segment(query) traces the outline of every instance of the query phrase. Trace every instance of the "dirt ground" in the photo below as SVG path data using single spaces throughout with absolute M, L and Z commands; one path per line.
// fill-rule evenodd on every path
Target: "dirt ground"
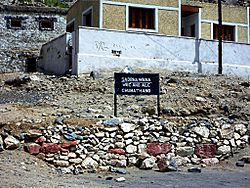
M 86 76 L 81 78 L 69 77 L 54 77 L 38 74 L 30 75 L 33 77 L 30 82 L 17 87 L 4 85 L 4 81 L 8 79 L 15 78 L 21 74 L 2 74 L 0 77 L 0 130 L 9 129 L 14 134 L 19 134 L 30 129 L 44 127 L 52 125 L 57 116 L 62 114 L 67 116 L 68 124 L 76 125 L 78 124 L 91 125 L 99 120 L 98 115 L 109 117 L 113 115 L 113 81 L 112 74 L 106 75 L 99 79 L 95 80 Z M 49 166 L 41 160 L 22 151 L 22 149 L 11 151 L 5 151 L 0 153 L 0 187 L 92 187 L 205 187 L 238 187 L 246 188 L 250 187 L 250 167 L 248 163 L 242 168 L 235 166 L 235 162 L 245 155 L 250 155 L 249 145 L 248 147 L 216 166 L 206 168 L 202 169 L 202 173 L 187 173 L 187 167 L 183 167 L 179 172 L 163 173 L 155 171 L 143 171 L 136 169 L 129 169 L 129 173 L 124 175 L 119 174 L 101 173 L 86 173 L 82 175 L 65 175 L 60 174 L 51 166 Z M 247 85 L 249 79 L 212 75 L 208 76 L 186 73 L 161 73 L 161 108 L 170 108 L 176 110 L 173 116 L 162 115 L 161 118 L 170 119 L 180 124 L 184 124 L 191 121 L 195 118 L 216 118 L 221 117 L 232 118 L 249 123 L 250 119 L 250 89 Z M 155 97 L 119 97 L 118 104 L 118 112 L 119 116 L 133 116 L 137 110 L 150 104 L 150 106 L 155 105 Z M 196 96 L 207 98 L 205 103 L 198 103 L 194 101 Z M 116 182 L 115 178 L 122 176 L 126 178 L 125 182 Z M 230 112 L 225 112 L 225 105 Z M 144 116 L 141 113 L 136 116 Z

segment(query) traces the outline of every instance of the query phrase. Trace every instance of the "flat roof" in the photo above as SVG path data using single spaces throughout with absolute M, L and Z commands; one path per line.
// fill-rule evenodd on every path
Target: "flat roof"
M 59 8 L 44 7 L 28 6 L 20 6 L 4 5 L 0 5 L 0 11 L 6 11 L 19 12 L 23 12 L 40 13 L 52 13 L 66 15 L 67 13 L 67 9 Z

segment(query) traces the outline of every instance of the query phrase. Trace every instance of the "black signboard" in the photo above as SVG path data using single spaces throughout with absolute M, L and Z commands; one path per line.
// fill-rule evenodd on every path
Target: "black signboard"
M 141 73 L 134 74 L 128 73 L 116 73 L 114 74 L 115 84 L 114 105 L 114 115 L 117 116 L 117 95 L 157 95 L 157 104 L 158 114 L 159 116 L 160 108 L 160 97 L 159 99 L 160 91 L 159 78 L 159 74 Z
M 159 95 L 159 89 L 160 91 L 159 84 L 159 74 L 133 74 L 119 73 L 115 73 L 115 94 L 118 95 Z

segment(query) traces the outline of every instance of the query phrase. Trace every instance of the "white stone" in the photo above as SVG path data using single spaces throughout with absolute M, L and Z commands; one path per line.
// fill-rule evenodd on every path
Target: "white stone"
M 71 151 L 68 155 L 68 158 L 76 158 L 77 157 L 76 153 L 72 152 Z
M 69 162 L 64 160 L 55 160 L 53 161 L 55 166 L 66 167 L 70 166 L 69 165 Z
M 241 140 L 236 140 L 236 144 L 237 146 L 241 146 L 243 144 Z
M 82 163 L 83 160 L 80 158 L 71 158 L 73 159 L 69 159 L 69 162 L 74 164 L 78 164 Z
M 155 161 L 157 160 L 153 157 L 149 157 L 151 158 L 147 158 L 144 160 L 143 161 L 140 167 L 140 169 L 152 169 L 155 165 Z
M 119 177 L 114 180 L 117 182 L 123 182 L 127 180 L 123 177 Z
M 4 142 L 6 146 L 6 149 L 15 149 L 19 147 L 20 145 L 20 141 L 18 140 L 14 137 L 10 135 L 8 137 L 4 139 Z
M 223 143 L 225 145 L 229 145 L 230 143 L 228 140 L 224 140 Z
M 219 160 L 216 158 L 209 158 L 205 159 L 202 159 L 202 162 L 208 166 L 215 165 L 219 163 Z
M 139 155 L 140 153 L 144 153 L 146 151 L 147 145 L 145 144 L 140 144 L 136 147 L 138 147 L 138 151 Z
M 229 141 L 232 147 L 236 147 L 236 144 L 234 138 L 230 139 Z
M 186 140 L 187 142 L 192 143 L 193 142 L 193 138 L 189 137 L 187 137 Z
M 246 135 L 241 138 L 244 142 L 248 143 L 249 141 L 249 137 L 250 136 Z
M 90 157 L 86 157 L 83 161 L 81 165 L 82 165 L 83 168 L 94 168 L 98 167 L 98 163 Z
M 108 132 L 114 132 L 118 130 L 118 127 L 105 127 L 104 130 Z
M 135 135 L 134 134 L 133 132 L 129 133 L 128 133 L 124 135 L 124 137 L 125 139 L 130 138 L 131 138 Z
M 68 156 L 66 156 L 60 155 L 59 158 L 60 160 L 64 160 L 67 161 L 69 159 Z
M 95 133 L 95 136 L 98 138 L 102 138 L 106 135 L 105 134 L 104 132 L 99 132 Z
M 133 154 L 137 152 L 137 147 L 133 145 L 128 145 L 126 148 L 126 152 L 129 154 Z
M 100 156 L 96 154 L 95 153 L 92 157 L 94 160 L 98 162 L 99 160 L 100 162 Z
M 234 139 L 237 140 L 241 138 L 241 137 L 238 133 L 234 133 Z
M 196 96 L 195 101 L 200 102 L 206 102 L 206 99 L 202 97 L 197 97 Z
M 231 147 L 229 146 L 227 146 L 223 145 L 225 146 L 220 146 L 217 151 L 219 155 L 220 154 L 227 154 L 231 152 Z
M 128 160 L 129 166 L 131 164 L 132 165 L 136 164 L 137 160 L 136 157 L 129 157 Z
M 233 127 L 235 127 L 235 131 L 238 132 L 242 137 L 247 131 L 247 129 L 245 125 L 243 124 L 237 124 Z
M 210 133 L 208 128 L 204 126 L 195 126 L 192 130 L 198 135 L 202 136 L 203 137 L 208 138 L 208 137 Z
M 120 148 L 124 148 L 125 146 L 126 145 L 122 142 L 116 142 L 115 145 L 115 147 Z
M 136 126 L 135 124 L 127 123 L 122 123 L 120 126 L 120 127 L 124 133 L 127 133 L 131 131 L 135 130 Z
M 126 139 L 125 142 L 126 145 L 128 145 L 134 142 L 133 141 L 132 139 Z

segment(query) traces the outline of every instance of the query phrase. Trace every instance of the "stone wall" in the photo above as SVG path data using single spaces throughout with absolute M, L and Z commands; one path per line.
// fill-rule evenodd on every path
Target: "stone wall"
M 60 35 L 65 32 L 66 25 L 66 21 L 65 16 L 66 11 L 62 11 L 57 9 L 53 9 L 30 7 L 23 7 L 1 6 L 0 9 L 0 72 L 26 71 L 25 64 L 27 57 L 38 56 L 41 46 L 45 43 Z M 54 25 L 52 29 L 43 29 L 39 27 L 39 21 L 43 19 L 47 19 L 52 20 Z M 17 28 L 11 27 L 10 22 L 11 18 L 16 18 L 21 19 L 21 27 Z

